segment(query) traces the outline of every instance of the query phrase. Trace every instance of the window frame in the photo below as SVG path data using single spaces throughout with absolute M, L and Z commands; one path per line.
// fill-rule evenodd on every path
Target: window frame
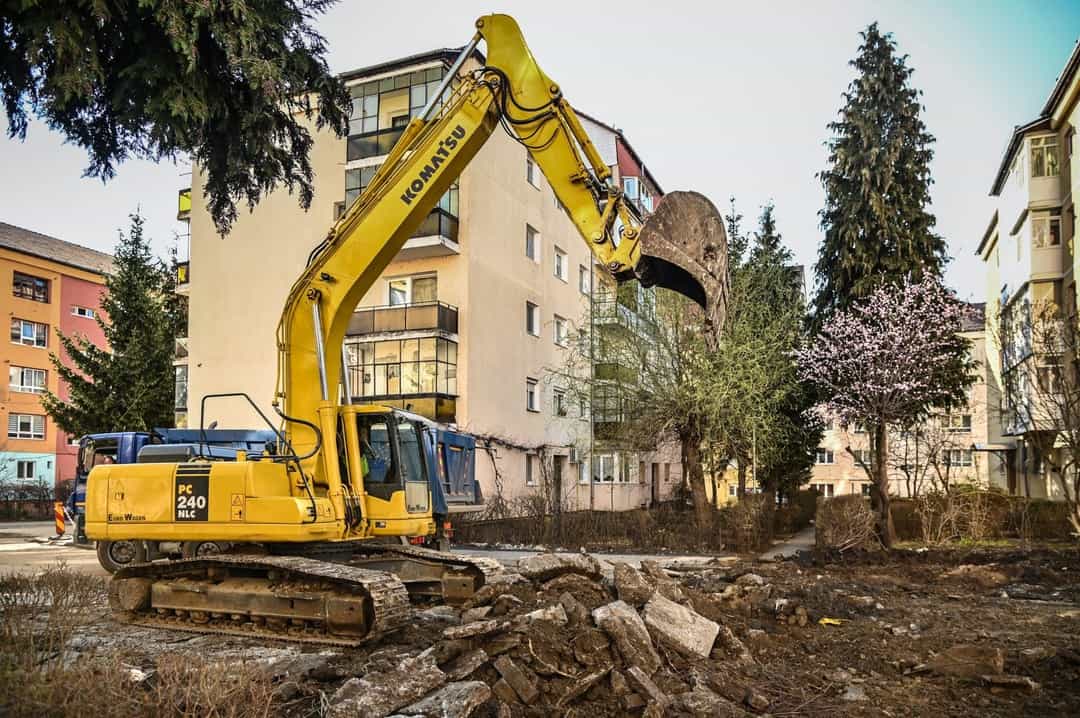
M 34 367 L 27 367 L 13 364 L 9 366 L 9 391 L 17 393 L 42 394 L 47 390 L 48 373 L 47 370 Z M 25 384 L 26 372 L 36 373 L 40 373 L 41 379 L 40 388 L 35 384 Z M 17 371 L 20 375 L 18 384 L 12 381 L 12 373 Z
M 567 392 L 564 388 L 555 387 L 553 391 L 552 412 L 554 416 L 561 417 L 567 417 L 569 413 L 566 401 Z
M 554 344 L 562 348 L 568 347 L 568 328 L 569 324 L 567 319 L 557 314 L 553 316 L 553 340 Z
M 1062 224 L 1060 215 L 1050 214 L 1031 217 L 1031 240 L 1033 248 L 1045 249 L 1060 247 L 1062 243 Z M 1036 226 L 1045 224 L 1046 227 L 1041 236 L 1046 239 L 1040 240 L 1040 233 L 1036 230 Z M 1052 228 L 1056 225 L 1057 229 L 1056 234 Z
M 72 305 L 72 315 L 75 316 L 88 319 L 96 319 L 96 311 L 95 309 L 79 305 Z
M 36 460 L 17 460 L 16 473 L 16 478 L 19 480 L 32 480 L 36 478 Z
M 578 287 L 581 294 L 588 296 L 591 294 L 592 282 L 592 277 L 591 270 L 587 265 L 579 264 L 579 276 Z
M 7 437 L 11 439 L 32 440 L 45 440 L 47 432 L 46 421 L 45 415 L 41 414 L 19 413 L 13 412 L 8 415 L 8 430 Z M 41 429 L 39 436 L 34 430 L 34 420 L 39 418 Z M 23 418 L 29 419 L 29 429 L 24 432 L 22 428 Z M 13 421 L 15 426 L 15 433 L 12 432 Z
M 18 345 L 39 348 L 48 348 L 49 344 L 49 325 L 44 323 L 37 322 L 16 317 L 12 317 L 12 327 L 19 322 L 19 341 L 12 338 L 11 343 Z M 26 324 L 35 327 L 33 341 L 28 343 L 24 340 Z M 43 328 L 41 343 L 37 343 L 38 337 L 37 327 Z
M 569 261 L 568 254 L 558 246 L 554 246 L 553 251 L 553 275 L 564 283 L 568 283 L 568 269 Z
M 835 465 L 835 454 L 833 450 L 823 447 L 817 447 L 815 454 L 815 465 Z M 829 459 L 826 461 L 819 460 L 823 457 Z
M 386 279 L 387 306 L 405 306 L 415 304 L 427 304 L 438 301 L 438 283 L 437 272 L 424 272 L 411 275 L 392 277 Z M 435 298 L 416 301 L 414 283 L 423 280 L 435 280 Z M 393 302 L 394 283 L 404 282 L 405 300 L 402 304 Z
M 530 377 L 526 377 L 526 411 L 532 413 L 540 413 L 539 383 L 537 379 Z
M 542 255 L 541 246 L 541 233 L 534 227 L 530 223 L 525 223 L 525 257 L 539 265 L 541 262 Z
M 538 177 L 537 166 L 531 154 L 526 150 L 526 179 L 528 184 L 537 189 L 540 189 L 540 185 Z
M 38 276 L 15 270 L 12 279 L 13 297 L 20 298 L 46 304 L 50 303 L 51 291 L 51 280 Z
M 1061 169 L 1060 162 L 1061 158 L 1058 152 L 1058 137 L 1054 134 L 1030 138 L 1029 145 L 1031 178 L 1051 178 L 1060 176 Z M 1037 173 L 1039 162 L 1036 157 L 1041 155 L 1042 173 Z
M 540 306 L 530 301 L 526 300 L 526 317 L 525 328 L 528 335 L 539 338 L 541 334 Z

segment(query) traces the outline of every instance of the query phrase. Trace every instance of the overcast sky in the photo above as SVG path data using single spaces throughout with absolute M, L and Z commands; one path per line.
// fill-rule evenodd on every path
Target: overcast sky
M 1080 2 L 848 2 L 665 2 L 556 0 L 522 3 L 430 2 L 366 3 L 344 0 L 318 22 L 329 43 L 331 69 L 343 71 L 434 48 L 461 45 L 471 36 L 474 18 L 494 10 L 515 15 L 537 59 L 574 105 L 622 129 L 664 188 L 701 190 L 726 212 L 728 196 L 736 195 L 741 213 L 755 220 L 763 202 L 775 201 L 779 229 L 801 263 L 813 265 L 821 235 L 817 215 L 824 198 L 815 174 L 824 167 L 826 126 L 839 110 L 862 28 L 876 19 L 910 58 L 915 86 L 924 91 L 925 123 L 937 138 L 932 207 L 953 258 L 947 277 L 963 297 L 981 300 L 985 291 L 979 261 L 972 255 L 992 212 L 987 192 L 1013 126 L 1033 119 L 1041 109 L 1080 32 Z M 23 143 L 0 137 L 0 220 L 108 251 L 128 213 L 141 209 L 158 250 L 164 253 L 175 230 L 176 190 L 190 182 L 184 166 L 129 161 L 109 184 L 81 178 L 86 155 L 37 122 Z

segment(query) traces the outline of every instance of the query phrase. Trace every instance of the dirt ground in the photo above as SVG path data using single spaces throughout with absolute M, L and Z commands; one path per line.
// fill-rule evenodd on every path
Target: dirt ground
M 779 561 L 728 559 L 616 570 L 614 579 L 603 577 L 595 560 L 582 556 L 583 573 L 535 572 L 523 578 L 513 573 L 462 607 L 417 606 L 408 626 L 380 641 L 355 649 L 301 646 L 118 625 L 108 617 L 99 594 L 56 655 L 63 663 L 43 680 L 62 681 L 68 671 L 119 655 L 129 693 L 148 689 L 166 657 L 179 656 L 217 672 L 254 668 L 268 689 L 266 705 L 220 714 L 311 716 L 379 715 L 508 716 L 738 715 L 807 716 L 1080 716 L 1080 550 L 1073 548 L 1035 550 L 905 551 L 840 556 L 804 555 Z M 53 693 L 25 689 L 36 678 L 10 661 L 0 672 L 0 714 L 41 715 L 65 713 Z M 622 628 L 601 618 L 595 608 L 624 605 Z M 702 656 L 687 646 L 716 629 Z M 657 617 L 664 606 L 678 618 L 667 631 Z M 173 700 L 172 715 L 201 713 Z M 649 632 L 634 642 L 638 614 Z M 0 610 L 11 614 L 15 602 L 3 595 Z M 25 700 L 31 693 L 46 703 Z

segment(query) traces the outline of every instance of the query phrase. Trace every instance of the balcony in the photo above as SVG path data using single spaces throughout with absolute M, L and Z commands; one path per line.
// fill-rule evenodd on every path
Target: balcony
M 354 400 L 360 403 L 373 403 L 393 406 L 415 412 L 437 421 L 453 421 L 456 414 L 458 344 L 443 337 L 429 336 L 389 339 L 348 337 L 345 344 L 351 392 Z
M 393 332 L 424 331 L 437 330 L 456 335 L 458 331 L 458 308 L 436 301 L 397 305 L 391 305 L 358 309 L 353 315 L 347 331 L 348 335 L 364 335 Z
M 192 205 L 191 192 L 191 188 L 183 188 L 178 191 L 177 221 L 188 221 L 190 217 L 190 213 Z
M 177 262 L 175 272 L 176 272 L 175 277 L 177 288 L 178 290 L 184 288 L 186 289 L 186 285 L 190 283 L 190 261 L 184 261 L 180 262 Z
M 402 135 L 405 128 L 401 127 L 381 130 L 350 136 L 347 141 L 347 162 L 387 155 Z
M 459 223 L 457 218 L 445 210 L 437 207 L 424 219 L 422 224 L 405 243 L 398 255 L 397 259 L 404 260 L 456 255 L 460 253 L 458 238 Z

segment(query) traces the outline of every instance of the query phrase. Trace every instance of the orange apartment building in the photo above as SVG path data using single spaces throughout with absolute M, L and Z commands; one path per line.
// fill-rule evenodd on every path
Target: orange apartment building
M 105 290 L 104 279 L 113 266 L 110 255 L 0 221 L 0 296 L 0 310 L 10 323 L 10 339 L 3 343 L 0 357 L 7 370 L 7 381 L 0 386 L 0 413 L 7 428 L 0 438 L 0 484 L 33 483 L 52 485 L 74 478 L 77 447 L 73 438 L 60 431 L 42 409 L 40 396 L 47 390 L 65 399 L 67 388 L 59 382 L 49 356 L 60 351 L 58 333 L 85 336 L 98 345 L 104 345 L 105 339 L 95 318 L 100 311 L 100 300 Z

